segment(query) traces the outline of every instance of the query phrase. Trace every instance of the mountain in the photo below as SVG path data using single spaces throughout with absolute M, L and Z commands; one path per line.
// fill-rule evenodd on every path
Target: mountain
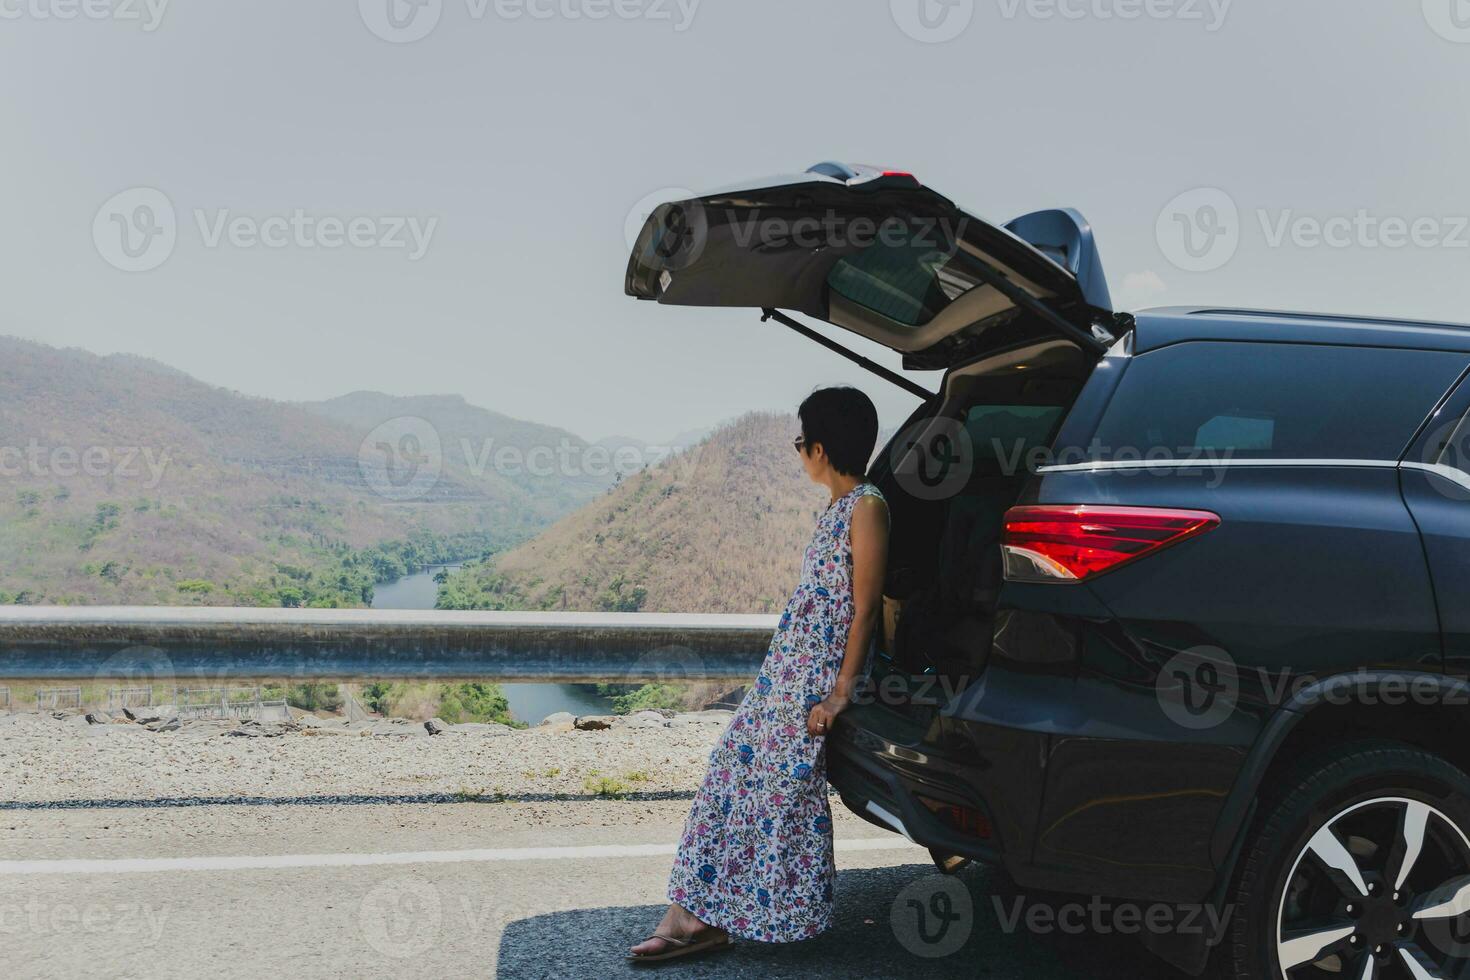
M 679 432 L 667 439 L 654 442 L 628 436 L 616 435 L 598 439 L 595 444 L 613 450 L 619 450 L 625 447 L 647 447 L 649 454 L 650 465 L 670 453 L 688 448 L 702 441 L 721 425 L 688 429 Z
M 365 435 L 400 420 L 424 420 L 436 439 L 445 468 L 463 482 L 486 481 L 502 488 L 519 490 L 543 516 L 559 516 L 604 493 L 615 481 L 617 464 L 611 449 L 596 450 L 584 439 L 564 429 L 525 421 L 469 404 L 461 395 L 440 395 L 401 397 L 374 392 L 360 391 L 322 402 L 306 403 L 301 407 L 314 414 L 346 425 Z M 632 471 L 625 461 L 623 471 Z
M 399 399 L 363 393 L 312 405 L 281 403 L 211 386 L 156 361 L 130 355 L 103 356 L 0 336 L 0 601 L 151 604 L 189 601 L 224 604 L 361 602 L 375 577 L 391 576 L 394 563 L 419 557 L 470 557 L 519 543 L 611 485 L 613 477 L 528 477 L 494 464 L 471 465 L 457 451 L 459 445 L 552 444 L 575 436 L 475 408 L 454 397 Z
M 614 490 L 560 521 L 530 541 L 451 576 L 441 594 L 441 605 L 450 608 L 494 608 L 768 613 L 780 611 L 797 581 L 802 553 L 825 501 L 825 491 L 808 481 L 790 446 L 798 421 L 792 415 L 754 413 L 719 428 L 697 444 L 620 483 Z

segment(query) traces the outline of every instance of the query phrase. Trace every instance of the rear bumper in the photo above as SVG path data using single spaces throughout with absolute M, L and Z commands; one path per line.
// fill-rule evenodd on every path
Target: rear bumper
M 906 730 L 905 722 L 884 708 L 855 708 L 843 713 L 828 745 L 829 780 L 848 808 L 868 821 L 943 854 L 956 854 L 988 863 L 1002 863 L 1006 857 L 1001 842 L 1004 833 L 995 809 L 977 794 L 970 769 L 961 758 L 938 755 L 917 730 Z M 963 832 L 942 819 L 923 799 L 966 808 L 979 814 L 992 830 L 988 837 Z
M 992 676 L 989 687 L 962 695 L 957 710 L 922 727 L 887 707 L 856 706 L 841 715 L 828 747 L 829 780 L 849 808 L 865 819 L 945 855 L 956 854 L 1003 867 L 1016 882 L 1026 888 L 1150 902 L 1197 903 L 1211 895 L 1223 869 L 1211 856 L 1209 846 L 1225 799 L 1238 774 L 1244 753 L 1237 747 L 1150 737 L 1134 731 L 1127 737 L 1093 735 L 1094 715 L 1070 718 L 1053 691 L 1027 709 L 1023 692 Z M 923 798 L 965 807 L 982 815 L 991 832 L 981 836 L 955 828 L 923 802 Z M 982 704 L 996 696 L 1018 718 L 983 717 Z

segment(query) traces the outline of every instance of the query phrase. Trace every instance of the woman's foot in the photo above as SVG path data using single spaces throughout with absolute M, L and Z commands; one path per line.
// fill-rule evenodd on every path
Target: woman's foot
M 630 951 L 633 956 L 657 956 L 671 951 L 678 945 L 659 937 L 669 937 L 684 942 L 706 938 L 724 932 L 705 923 L 676 903 L 672 903 L 650 938 L 632 947 Z

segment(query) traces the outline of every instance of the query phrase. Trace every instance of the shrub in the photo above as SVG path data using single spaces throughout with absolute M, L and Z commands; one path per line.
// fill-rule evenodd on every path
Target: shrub
M 262 696 L 269 700 L 285 699 L 288 704 L 300 710 L 311 712 L 334 712 L 341 708 L 343 699 L 336 683 L 307 682 L 288 686 L 268 685 L 263 690 Z
M 509 711 L 507 699 L 498 684 L 470 682 L 444 686 L 441 696 L 439 717 L 452 725 L 467 722 L 491 722 L 511 725 L 514 721 Z
M 646 684 L 641 686 L 621 685 L 598 685 L 599 694 L 611 698 L 614 714 L 624 715 L 644 710 L 684 709 L 686 700 L 685 693 L 680 687 L 662 684 Z

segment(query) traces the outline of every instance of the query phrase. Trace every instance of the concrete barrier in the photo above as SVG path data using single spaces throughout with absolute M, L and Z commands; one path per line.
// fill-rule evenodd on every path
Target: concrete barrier
M 0 606 L 0 679 L 125 679 L 208 678 L 211 682 L 235 679 L 474 679 L 520 681 L 644 683 L 649 681 L 740 680 L 754 675 L 777 623 L 776 616 L 619 613 L 534 613 L 474 611 L 193 607 L 74 607 Z

